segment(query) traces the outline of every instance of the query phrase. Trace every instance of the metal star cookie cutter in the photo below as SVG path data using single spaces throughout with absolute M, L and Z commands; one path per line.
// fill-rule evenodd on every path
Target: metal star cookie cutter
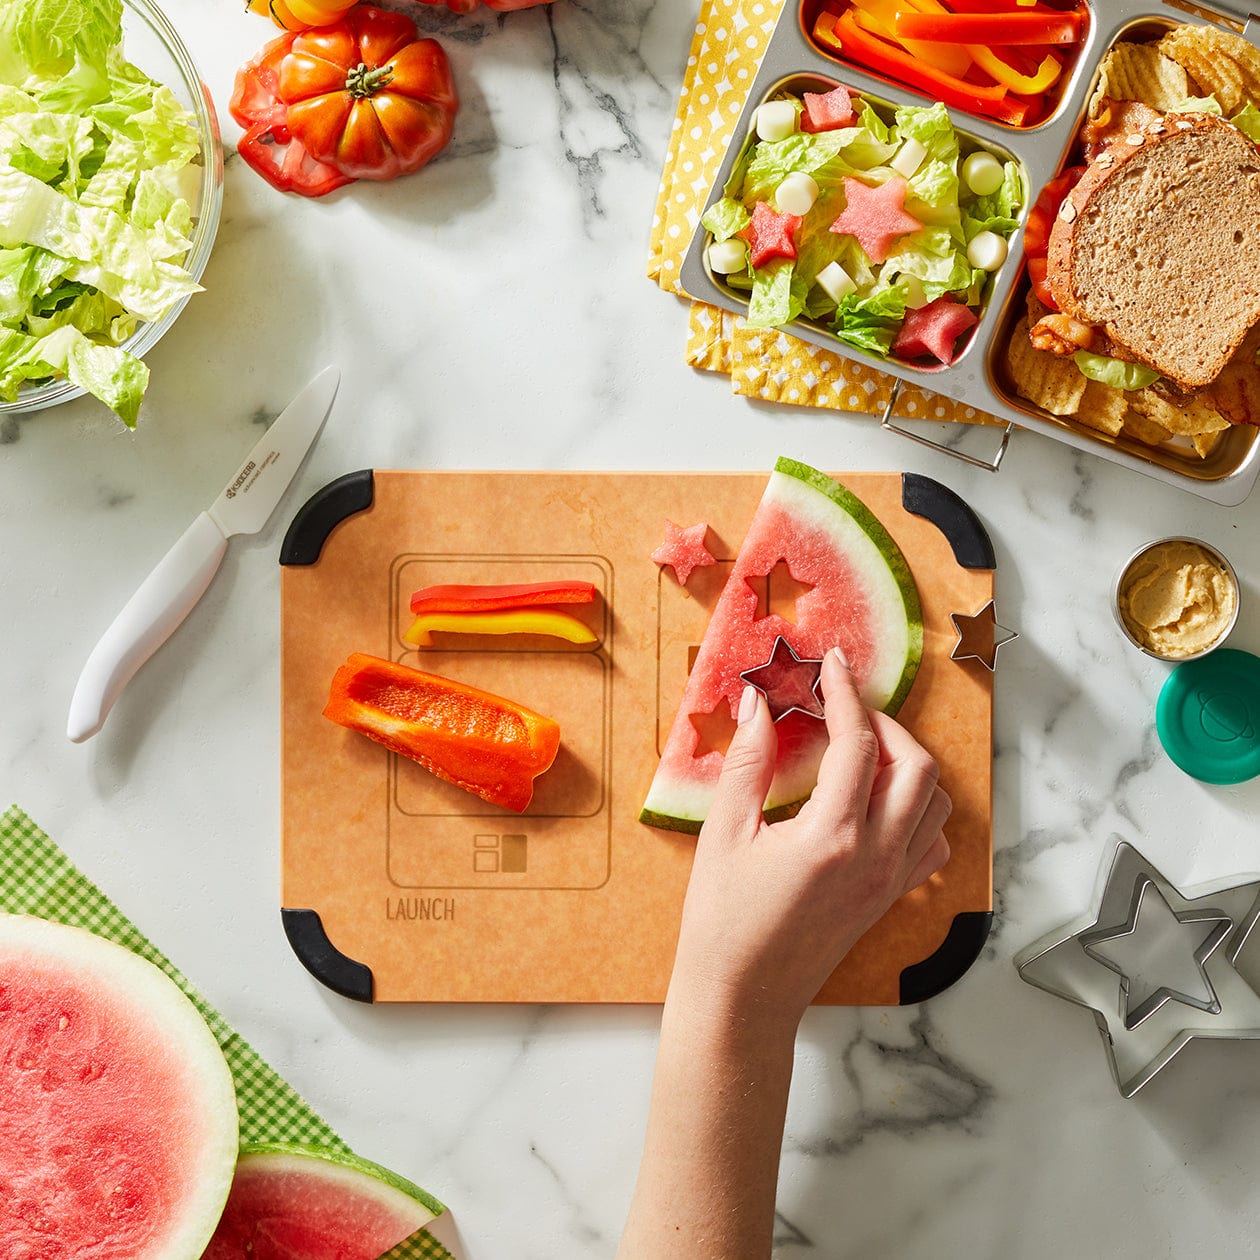
M 991 672 L 995 672 L 997 653 L 1001 647 L 1019 637 L 1018 633 L 997 623 L 995 615 L 995 602 L 991 600 L 972 616 L 956 612 L 950 614 L 958 639 L 950 655 L 952 660 L 976 659 Z
M 1117 836 L 1115 855 L 1106 874 L 1095 917 L 1048 934 L 1016 955 L 1016 967 L 1023 980 L 1053 995 L 1090 1009 L 1104 1041 L 1113 1078 L 1123 1097 L 1133 1097 L 1193 1039 L 1260 1039 L 1260 950 L 1245 948 L 1260 917 L 1260 878 L 1188 896 L 1176 889 L 1140 852 Z M 1131 915 L 1137 925 L 1143 884 L 1156 891 L 1177 923 L 1174 932 L 1193 922 L 1207 925 L 1206 935 L 1195 930 L 1181 943 L 1190 966 L 1198 967 L 1213 996 L 1212 1005 L 1192 1000 L 1165 976 L 1141 976 L 1148 993 L 1131 1012 L 1115 967 L 1096 956 L 1101 945 L 1130 935 L 1125 930 Z M 1146 1001 L 1161 987 L 1173 990 L 1156 1004 Z M 1207 948 L 1222 919 L 1226 924 L 1219 940 Z
M 822 659 L 800 658 L 784 636 L 777 636 L 770 656 L 764 664 L 743 671 L 739 676 L 743 682 L 756 688 L 766 699 L 773 721 L 777 722 L 791 712 L 801 712 L 821 720 L 825 717 L 823 705 L 818 693 Z

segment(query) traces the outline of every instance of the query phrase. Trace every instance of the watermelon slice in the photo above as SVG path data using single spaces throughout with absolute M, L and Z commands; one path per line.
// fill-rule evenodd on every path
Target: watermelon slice
M 377 1165 L 347 1153 L 297 1145 L 273 1144 L 242 1147 L 229 1201 L 203 1260 L 376 1260 L 441 1213 L 443 1206 L 410 1182 Z
M 197 1260 L 213 1232 L 231 1185 L 239 1141 L 236 1099 L 231 1074 L 215 1039 L 195 1007 L 163 972 L 131 951 L 87 931 L 26 916 L 0 915 L 0 1257 L 48 1260 Z
M 895 176 L 881 184 L 869 186 L 859 179 L 846 175 L 845 182 L 846 206 L 828 229 L 834 233 L 853 236 L 873 263 L 882 264 L 887 260 L 894 241 L 904 235 L 922 229 L 924 225 L 903 209 L 909 185 L 903 177 Z
M 818 659 L 837 644 L 848 659 L 866 704 L 893 714 L 901 706 L 915 677 L 922 654 L 923 630 L 918 592 L 904 556 L 882 525 L 859 499 L 828 476 L 792 459 L 778 460 L 700 646 L 640 817 L 644 823 L 672 830 L 697 832 L 708 810 L 722 765 L 722 753 L 699 746 L 700 733 L 692 716 L 708 714 L 725 702 L 734 717 L 744 685 L 740 675 L 770 661 L 780 635 L 801 659 Z M 764 810 L 770 821 L 796 813 L 812 791 L 827 737 L 824 723 L 805 712 L 788 712 L 778 721 L 778 762 Z M 769 574 L 782 559 L 796 583 L 812 587 L 795 601 L 795 623 L 773 613 L 760 617 L 753 583 Z

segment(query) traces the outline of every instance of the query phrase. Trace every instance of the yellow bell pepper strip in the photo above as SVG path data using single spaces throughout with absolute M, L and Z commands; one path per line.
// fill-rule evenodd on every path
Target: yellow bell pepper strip
M 1026 12 L 956 14 L 952 13 L 932 14 L 902 11 L 898 13 L 895 24 L 897 37 L 934 42 L 947 42 L 959 44 L 1026 45 L 1075 44 L 1081 37 L 1081 17 L 1077 11 L 1044 13 Z
M 597 636 L 584 622 L 566 612 L 544 608 L 522 608 L 469 612 L 420 612 L 402 638 L 414 646 L 430 646 L 432 632 L 493 635 L 534 634 L 551 636 L 577 644 L 588 644 L 596 641 Z
M 595 588 L 591 582 L 572 580 L 556 580 L 548 582 L 494 585 L 450 584 L 428 586 L 411 595 L 410 606 L 412 613 L 431 612 L 466 612 L 560 604 L 581 604 L 594 602 Z
M 552 766 L 560 744 L 560 728 L 555 722 L 512 701 L 449 679 L 365 654 L 354 653 L 335 674 L 323 716 L 338 724 L 360 733 L 424 767 L 432 773 L 492 803 L 520 814 L 532 799 L 535 778 Z
M 1035 96 L 1045 92 L 1059 80 L 1062 69 L 1060 61 L 1052 54 L 1047 54 L 1034 75 L 1025 75 L 1010 65 L 989 48 L 979 45 L 967 45 L 966 49 L 975 64 L 992 76 L 996 82 L 1018 95 Z

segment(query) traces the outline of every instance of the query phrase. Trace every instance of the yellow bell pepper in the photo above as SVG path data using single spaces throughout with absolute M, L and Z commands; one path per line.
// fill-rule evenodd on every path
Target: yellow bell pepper
M 431 612 L 418 614 L 403 637 L 406 642 L 414 646 L 431 646 L 432 632 L 491 635 L 538 634 L 559 638 L 577 644 L 595 643 L 597 636 L 585 623 L 570 614 L 547 608 L 519 608 L 493 611 L 455 612 Z

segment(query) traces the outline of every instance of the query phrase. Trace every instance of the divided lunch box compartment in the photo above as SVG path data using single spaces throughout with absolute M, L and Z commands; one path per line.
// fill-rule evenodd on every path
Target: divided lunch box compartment
M 1005 349 L 1024 311 L 1028 284 L 1022 244 L 1023 223 L 1042 188 L 1073 160 L 1079 131 L 1105 54 L 1117 40 L 1155 40 L 1177 24 L 1215 24 L 1258 43 L 1257 22 L 1249 19 L 1245 0 L 1212 0 L 1211 8 L 1196 5 L 1178 6 L 1147 0 L 1087 0 L 1088 26 L 1073 63 L 1066 67 L 1058 103 L 1044 121 L 1029 127 L 1013 127 L 949 106 L 964 154 L 978 148 L 1020 165 L 1027 193 L 1005 262 L 993 278 L 977 325 L 953 365 L 923 366 L 869 354 L 839 341 L 824 324 L 801 317 L 784 328 L 793 335 L 894 377 L 894 388 L 880 418 L 884 427 L 966 462 L 997 471 L 1014 427 L 1032 430 L 1222 505 L 1235 506 L 1247 497 L 1260 474 L 1260 427 L 1237 424 L 1226 430 L 1206 458 L 1200 458 L 1183 438 L 1152 446 L 1123 436 L 1114 438 L 1067 417 L 1056 416 L 1019 397 L 1005 370 Z M 825 92 L 840 82 L 866 99 L 883 115 L 897 106 L 931 103 L 926 95 L 819 49 L 809 34 L 822 0 L 787 0 L 704 208 L 718 200 L 753 129 L 755 108 L 780 93 Z M 911 383 L 974 406 L 1008 423 L 991 461 L 964 454 L 891 422 L 900 382 Z M 687 294 L 741 315 L 748 311 L 748 296 L 708 268 L 706 228 L 698 226 L 683 263 L 680 280 Z

